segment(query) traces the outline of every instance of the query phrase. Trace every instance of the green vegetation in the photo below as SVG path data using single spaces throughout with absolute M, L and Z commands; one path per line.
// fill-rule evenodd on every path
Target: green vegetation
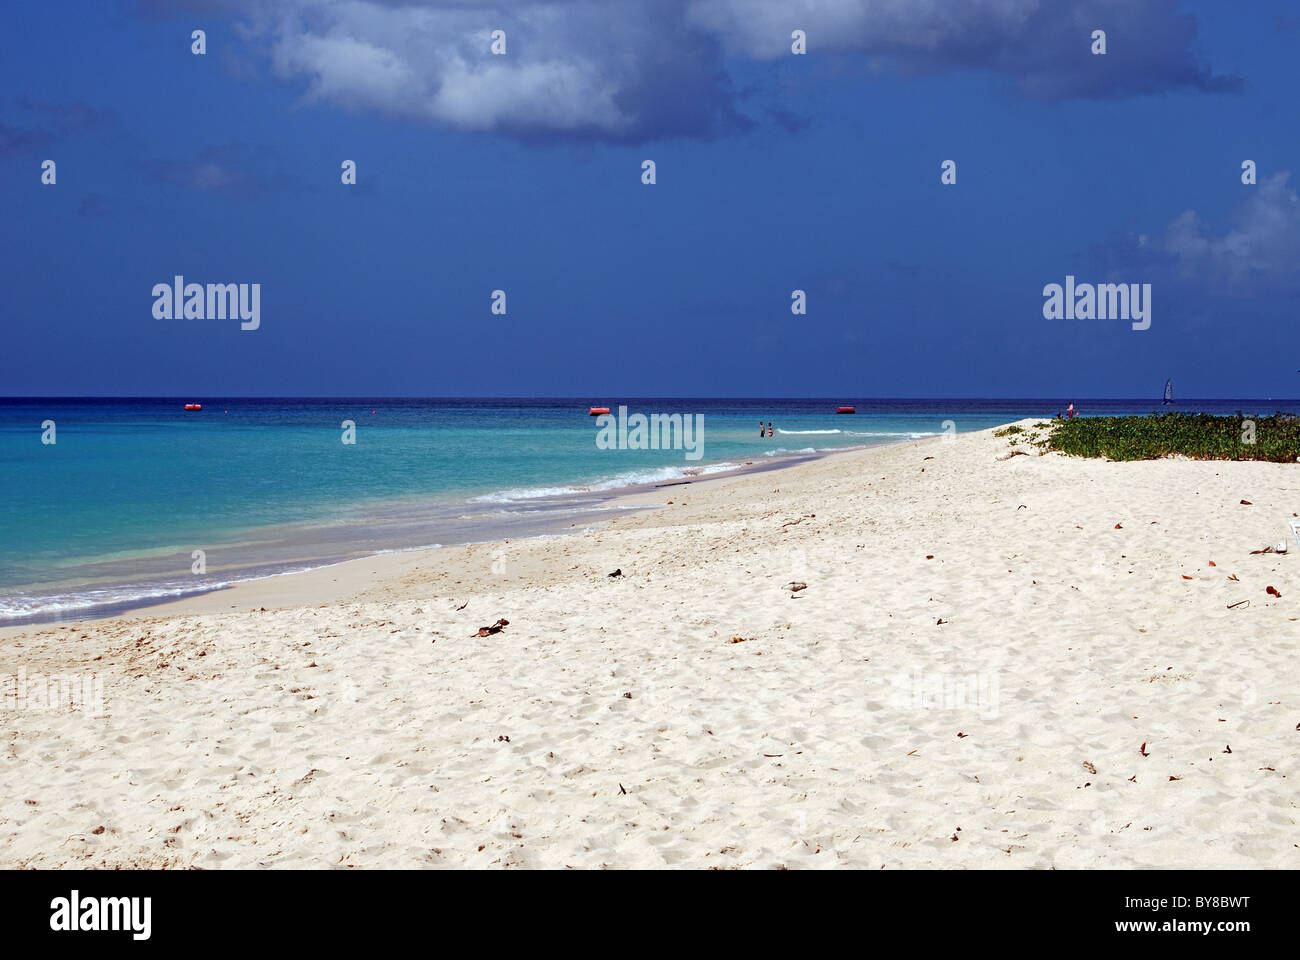
M 1038 443 L 1042 447 L 1069 455 L 1124 460 L 1156 459 L 1171 456 L 1217 460 L 1254 460 L 1294 463 L 1300 456 L 1300 418 L 1287 414 L 1256 418 L 1216 416 L 1205 414 L 1168 413 L 1148 416 L 1109 417 L 1080 417 L 1049 422 L 1051 433 Z

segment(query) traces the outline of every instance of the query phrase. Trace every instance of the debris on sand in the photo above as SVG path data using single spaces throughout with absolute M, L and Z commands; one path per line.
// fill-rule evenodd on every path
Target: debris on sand
M 785 585 L 785 589 L 792 591 L 794 593 L 807 589 L 807 584 L 803 582 L 795 582 L 792 582 Z
M 505 619 L 498 619 L 495 623 L 490 626 L 480 627 L 475 635 L 470 636 L 485 637 L 499 633 L 510 623 Z
M 606 576 L 610 579 L 619 578 L 624 577 L 620 567 Z

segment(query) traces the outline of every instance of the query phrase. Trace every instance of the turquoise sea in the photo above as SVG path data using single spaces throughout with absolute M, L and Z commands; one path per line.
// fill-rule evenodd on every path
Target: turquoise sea
M 265 399 L 199 398 L 0 398 L 0 624 L 83 618 L 215 589 L 239 580 L 301 570 L 383 551 L 560 532 L 610 517 L 615 493 L 838 450 L 983 428 L 1028 416 L 1054 416 L 1067 400 L 672 399 L 638 398 L 514 399 Z M 639 413 L 699 416 L 703 425 L 702 457 L 688 461 L 683 450 L 599 449 L 596 418 L 587 414 L 593 404 Z M 1300 407 L 1295 400 L 1180 401 L 1176 409 L 1264 413 Z M 1083 414 L 1152 412 L 1159 402 L 1075 400 Z M 346 420 L 355 422 L 355 444 L 342 443 Z M 759 421 L 773 423 L 773 437 L 759 436 Z M 856 406 L 852 417 L 834 413 L 841 403 Z M 200 413 L 183 410 L 189 400 L 203 403 Z M 203 572 L 196 573 L 195 551 L 203 551 Z

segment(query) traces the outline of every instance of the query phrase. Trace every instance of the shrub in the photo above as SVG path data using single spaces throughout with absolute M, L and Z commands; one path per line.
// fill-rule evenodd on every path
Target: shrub
M 1148 416 L 1107 417 L 1080 417 L 1050 422 L 1050 435 L 1039 443 L 1048 449 L 1075 456 L 1099 457 L 1118 461 L 1152 459 L 1174 456 L 1213 460 L 1258 460 L 1276 462 L 1295 462 L 1300 456 L 1300 417 L 1279 413 L 1269 417 L 1233 417 L 1183 413 L 1167 413 Z M 1246 442 L 1250 435 L 1246 422 L 1254 423 L 1254 443 Z

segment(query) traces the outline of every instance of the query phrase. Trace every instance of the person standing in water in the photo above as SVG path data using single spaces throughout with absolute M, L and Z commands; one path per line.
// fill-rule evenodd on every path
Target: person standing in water
M 764 437 L 765 433 L 764 432 L 764 425 L 762 421 L 760 421 L 760 438 Z
M 773 436 L 773 427 L 770 421 L 767 426 L 767 432 L 766 436 L 770 438 Z

